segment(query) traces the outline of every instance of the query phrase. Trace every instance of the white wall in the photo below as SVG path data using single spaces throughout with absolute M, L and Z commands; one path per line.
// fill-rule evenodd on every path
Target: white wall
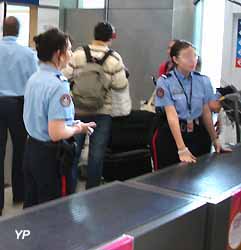
M 40 4 L 38 10 L 38 33 L 44 32 L 45 31 L 51 27 L 59 27 L 59 13 L 60 1 L 58 0 L 40 0 Z
M 40 6 L 50 6 L 59 7 L 60 5 L 60 0 L 40 0 L 39 3 Z
M 204 0 L 203 9 L 202 39 L 201 53 L 202 67 L 202 73 L 209 76 L 211 80 L 212 84 L 215 89 L 220 86 L 221 77 L 222 73 L 222 56 L 223 46 L 224 24 L 225 0 L 219 0 L 218 2 L 211 0 Z M 216 12 L 214 16 L 214 10 L 216 7 Z
M 83 2 L 81 2 L 81 5 L 83 6 L 78 5 L 81 7 L 88 9 L 93 9 L 104 8 L 105 6 L 105 0 L 91 0 L 93 1 L 87 0 L 83 0 Z
M 19 20 L 20 24 L 20 30 L 18 38 L 18 43 L 24 46 L 29 46 L 29 39 L 30 25 L 29 27 L 30 21 L 30 7 L 28 6 L 21 6 L 9 4 L 7 7 L 7 16 L 14 16 Z
M 39 7 L 38 10 L 38 33 L 39 33 L 43 32 L 52 27 L 59 27 L 59 9 L 43 8 Z

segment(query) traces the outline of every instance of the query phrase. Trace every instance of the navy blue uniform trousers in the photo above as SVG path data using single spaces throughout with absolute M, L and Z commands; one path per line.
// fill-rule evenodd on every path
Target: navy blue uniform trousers
M 173 136 L 167 121 L 162 123 L 158 130 L 158 135 L 156 141 L 156 153 L 158 160 L 158 168 L 160 169 L 180 162 L 178 154 L 178 150 Z M 185 144 L 189 149 L 194 156 L 198 157 L 211 152 L 211 140 L 209 135 L 204 125 L 200 120 L 200 124 L 194 126 L 194 131 L 191 133 L 186 132 L 182 132 L 182 136 Z
M 2 210 L 4 206 L 4 163 L 6 148 L 7 139 L 8 131 L 9 130 L 13 146 L 12 165 L 12 181 L 13 201 L 18 202 L 23 200 L 24 192 L 23 167 L 23 162 L 24 148 L 26 140 L 26 132 L 23 121 L 23 97 L 0 97 L 0 210 Z
M 49 143 L 41 142 L 32 138 L 28 138 L 25 149 L 24 162 L 24 175 L 25 187 L 24 208 L 30 207 L 45 202 L 61 197 L 61 176 L 59 160 L 57 159 L 58 149 L 58 144 L 54 145 L 55 144 Z

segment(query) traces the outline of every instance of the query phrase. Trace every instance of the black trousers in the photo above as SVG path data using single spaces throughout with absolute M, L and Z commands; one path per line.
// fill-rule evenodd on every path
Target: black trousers
M 25 187 L 24 208 L 30 207 L 35 205 L 55 199 L 61 197 L 61 177 L 60 164 L 57 158 L 58 149 L 58 145 L 54 146 L 52 145 L 48 145 L 42 142 L 35 141 L 34 139 L 28 139 L 26 145 L 24 159 L 24 173 Z
M 180 162 L 178 154 L 178 150 L 173 136 L 167 122 L 165 122 L 158 128 L 155 147 L 158 164 L 158 168 L 160 169 Z M 198 157 L 211 152 L 211 140 L 209 135 L 206 129 L 202 123 L 198 124 L 200 125 L 195 125 L 193 133 L 182 132 L 182 136 L 185 144 L 189 149 L 194 156 Z
M 23 121 L 23 98 L 9 97 L 0 97 L 0 211 L 4 206 L 4 163 L 8 131 L 9 129 L 13 145 L 12 166 L 12 182 L 13 200 L 17 202 L 23 200 L 24 192 L 24 185 L 22 163 L 23 163 L 24 147 L 26 140 L 26 132 Z

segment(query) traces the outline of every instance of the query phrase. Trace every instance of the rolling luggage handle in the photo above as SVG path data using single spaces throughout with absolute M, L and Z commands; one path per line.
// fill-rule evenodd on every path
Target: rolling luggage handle
M 141 104 L 141 108 L 139 109 L 146 111 L 154 113 L 156 113 L 155 110 L 155 106 L 154 101 L 156 93 L 156 89 L 155 88 L 151 96 L 148 100 L 147 103 L 145 103 Z M 151 78 L 155 86 L 156 86 L 156 80 L 154 76 L 151 76 Z

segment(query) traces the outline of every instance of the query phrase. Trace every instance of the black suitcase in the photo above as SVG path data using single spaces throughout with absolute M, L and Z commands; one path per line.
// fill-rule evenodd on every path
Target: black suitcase
M 117 150 L 120 152 L 126 152 L 130 150 L 139 149 L 145 148 L 148 145 L 150 145 L 153 132 L 154 128 L 153 119 L 154 121 L 155 114 L 150 112 L 138 110 L 132 110 L 130 115 L 121 117 L 116 117 L 112 119 L 112 128 L 110 141 L 108 147 L 112 150 Z
M 152 167 L 151 154 L 149 148 L 134 150 L 133 150 L 126 152 L 121 152 L 117 153 L 111 152 L 107 152 L 105 158 L 103 168 L 103 174 L 104 180 L 108 182 L 111 181 L 117 180 L 122 181 L 142 175 L 152 171 Z

